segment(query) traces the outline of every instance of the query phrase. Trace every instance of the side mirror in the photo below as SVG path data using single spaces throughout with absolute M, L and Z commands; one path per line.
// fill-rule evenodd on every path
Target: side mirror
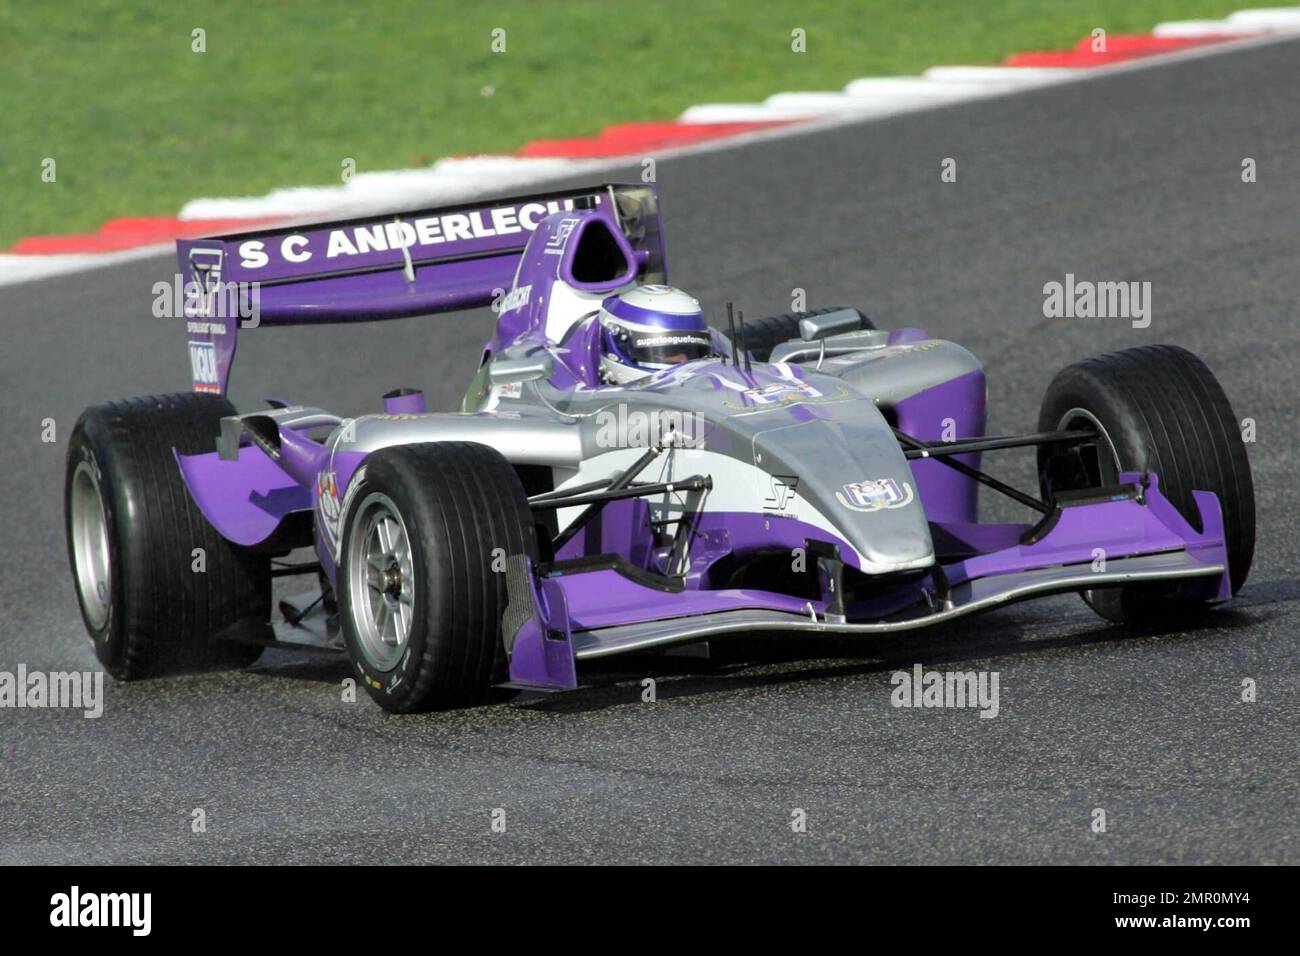
M 488 370 L 489 382 L 494 386 L 534 381 L 550 377 L 554 370 L 554 361 L 549 353 L 539 351 L 533 355 L 517 359 L 494 359 L 490 364 Z
M 799 322 L 800 337 L 807 342 L 823 339 L 830 336 L 859 330 L 862 326 L 862 315 L 855 309 L 841 309 L 832 312 L 804 317 Z

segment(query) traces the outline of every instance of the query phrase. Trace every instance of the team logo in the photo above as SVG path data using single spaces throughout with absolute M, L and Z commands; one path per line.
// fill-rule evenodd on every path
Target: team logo
M 856 511 L 867 512 L 904 507 L 913 500 L 913 491 L 910 485 L 904 481 L 901 485 L 893 479 L 869 479 L 861 482 L 845 484 L 836 494 L 838 501 L 844 506 Z
M 331 471 L 321 471 L 317 477 L 317 488 L 319 508 L 323 524 L 332 539 L 337 539 L 341 509 L 338 493 L 335 473 Z
M 548 239 L 544 252 L 548 254 L 562 254 L 569 238 L 580 220 L 576 218 L 564 218 L 559 222 L 553 235 Z
M 189 259 L 192 281 L 186 290 L 185 317 L 213 317 L 216 312 L 216 301 L 222 290 L 222 265 L 224 253 L 222 249 L 212 249 L 196 248 L 189 251 Z
M 795 497 L 799 481 L 798 476 L 774 474 L 770 476 L 771 486 L 770 496 L 763 503 L 763 509 L 778 512 L 785 512 Z
M 809 399 L 816 399 L 824 397 L 822 392 L 811 384 L 799 381 L 786 381 L 748 389 L 741 393 L 743 398 L 748 402 L 759 405 L 772 405 L 789 403 Z

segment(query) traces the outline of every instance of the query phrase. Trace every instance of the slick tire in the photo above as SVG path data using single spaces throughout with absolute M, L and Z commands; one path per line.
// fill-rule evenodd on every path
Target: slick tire
M 538 560 L 537 536 L 523 486 L 515 470 L 497 450 L 479 443 L 448 442 L 394 446 L 371 453 L 347 494 L 337 589 L 343 633 L 353 666 L 373 699 L 389 712 L 410 713 L 479 703 L 494 698 L 493 687 L 507 678 L 507 662 L 500 628 L 507 597 L 503 558 L 521 553 Z
M 1102 441 L 1063 454 L 1045 446 L 1039 448 L 1038 461 L 1044 497 L 1049 500 L 1058 491 L 1114 484 L 1120 471 L 1157 473 L 1160 490 L 1197 531 L 1202 530 L 1200 515 L 1191 493 L 1196 490 L 1215 493 L 1223 514 L 1231 590 L 1235 594 L 1245 581 L 1252 561 L 1255 539 L 1255 507 L 1251 471 L 1235 414 L 1213 373 L 1193 353 L 1173 345 L 1152 345 L 1101 355 L 1064 368 L 1050 383 L 1042 403 L 1039 424 L 1040 431 L 1094 427 L 1102 432 Z M 1198 613 L 1206 602 L 1180 597 L 1175 586 L 1129 585 L 1122 587 L 1084 592 L 1084 598 L 1102 617 L 1119 622 L 1145 622 Z
M 803 318 L 841 311 L 847 307 L 831 307 L 800 313 L 791 313 L 767 317 L 754 321 L 745 321 L 745 344 L 753 361 L 762 362 L 768 361 L 774 348 L 783 343 L 800 338 L 799 321 Z M 876 328 L 870 319 L 860 314 L 861 320 L 859 328 L 864 330 Z
M 229 638 L 261 638 L 270 615 L 271 579 L 269 558 L 228 543 L 207 521 L 189 496 L 173 453 L 192 454 L 212 451 L 221 417 L 236 414 L 230 403 L 221 396 L 186 393 L 128 399 L 87 408 L 76 423 L 68 447 L 65 486 L 65 533 L 81 614 L 99 660 L 111 675 L 125 681 L 177 670 L 252 664 L 262 647 Z

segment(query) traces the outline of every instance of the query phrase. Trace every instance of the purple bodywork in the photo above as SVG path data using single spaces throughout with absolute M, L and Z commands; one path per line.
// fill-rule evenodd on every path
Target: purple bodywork
M 874 634 L 940 624 L 952 617 L 1043 594 L 1151 580 L 1217 601 L 1229 597 L 1222 516 L 1216 496 L 1198 491 L 1199 532 L 1161 495 L 1158 474 L 1125 474 L 1099 497 L 1061 503 L 1038 524 L 980 524 L 976 481 L 932 459 L 904 460 L 885 422 L 924 442 L 983 437 L 987 399 L 983 372 L 969 354 L 918 329 L 898 329 L 864 345 L 864 363 L 834 380 L 854 357 L 808 368 L 708 359 L 657 377 L 624 398 L 678 409 L 697 401 L 735 410 L 708 425 L 711 448 L 747 473 L 773 476 L 749 505 L 723 504 L 701 510 L 690 527 L 690 567 L 669 575 L 670 548 L 653 534 L 656 513 L 644 498 L 614 501 L 545 563 L 514 554 L 509 600 L 523 622 L 506 640 L 512 685 L 540 689 L 574 688 L 580 659 L 761 630 Z M 222 451 L 176 457 L 192 496 L 209 521 L 229 540 L 247 547 L 270 547 L 292 515 L 311 513 L 313 540 L 327 581 L 336 582 L 339 511 L 346 509 L 346 490 L 370 450 L 404 440 L 459 440 L 474 427 L 518 466 L 550 465 L 556 482 L 578 483 L 594 451 L 571 465 L 551 461 L 557 440 L 521 441 L 520 421 L 555 430 L 558 417 L 611 393 L 599 378 L 600 326 L 590 317 L 602 298 L 635 282 L 665 282 L 666 269 L 656 194 L 646 186 L 603 186 L 482 204 L 178 242 L 179 263 L 194 291 L 186 305 L 195 390 L 225 393 L 241 326 L 375 320 L 492 306 L 500 312 L 494 337 L 484 346 L 484 363 L 545 353 L 551 361 L 544 381 L 524 386 L 471 386 L 463 415 L 427 414 L 421 393 L 403 389 L 384 396 L 383 413 L 349 420 L 299 407 L 269 412 L 279 431 L 279 460 L 274 460 L 234 426 Z M 907 513 L 933 548 L 933 560 L 900 564 L 892 586 L 846 596 L 822 576 L 820 598 L 729 584 L 726 574 L 739 559 L 811 548 L 829 565 L 868 573 L 862 531 L 851 531 L 849 520 L 903 528 Z M 763 496 L 784 494 L 774 462 L 800 451 L 784 437 L 796 427 L 826 448 L 884 435 L 879 454 L 853 451 L 878 470 L 824 479 L 810 461 L 798 494 L 821 510 L 775 515 Z M 215 308 L 233 283 L 247 320 Z M 539 394 L 550 418 L 513 404 Z M 855 516 L 833 504 L 846 494 L 859 497 Z M 347 436 L 349 423 L 364 431 L 362 445 Z M 782 427 L 762 428 L 764 416 L 781 416 Z M 958 459 L 978 468 L 978 452 Z
M 572 668 L 555 664 L 575 656 L 574 632 L 587 632 L 613 640 L 620 626 L 680 619 L 696 623 L 737 610 L 769 610 L 782 612 L 764 624 L 749 617 L 711 632 L 717 635 L 755 630 L 880 633 L 937 624 L 945 618 L 909 615 L 907 607 L 930 606 L 936 595 L 927 582 L 917 582 L 848 610 L 849 621 L 876 622 L 852 627 L 826 621 L 827 600 L 813 601 L 765 592 L 728 589 L 680 592 L 668 603 L 663 592 L 624 577 L 614 570 L 543 577 L 534 598 L 534 615 L 515 641 L 511 680 L 521 686 L 569 689 L 578 686 Z M 1215 495 L 1196 492 L 1203 530 L 1198 533 L 1159 492 L 1157 476 L 1148 474 L 1142 500 L 1132 497 L 1063 508 L 1053 529 L 1033 543 L 1020 544 L 1033 525 L 996 525 L 1005 546 L 945 565 L 947 584 L 956 592 L 974 583 L 1042 569 L 1073 565 L 1092 570 L 1102 560 L 1115 563 L 1145 555 L 1181 555 L 1180 568 L 1187 573 L 1186 593 L 1218 601 L 1230 597 L 1221 510 Z M 1035 595 L 1081 589 L 1076 577 L 1058 585 L 1050 579 Z M 1121 481 L 1138 489 L 1145 476 L 1125 472 Z

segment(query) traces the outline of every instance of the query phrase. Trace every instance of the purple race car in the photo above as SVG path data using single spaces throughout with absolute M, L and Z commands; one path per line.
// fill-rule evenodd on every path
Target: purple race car
M 747 322 L 729 313 L 725 331 L 709 327 L 696 300 L 668 284 L 656 192 L 644 185 L 608 185 L 488 203 L 179 242 L 194 392 L 102 404 L 83 413 L 69 447 L 66 493 L 67 535 L 82 615 L 104 667 L 123 680 L 202 663 L 248 664 L 269 644 L 345 647 L 357 676 L 383 708 L 403 713 L 485 699 L 493 687 L 574 689 L 580 660 L 754 633 L 871 635 L 921 628 L 1025 598 L 1074 590 L 1105 617 L 1127 621 L 1205 608 L 1232 597 L 1247 576 L 1254 545 L 1253 483 L 1233 411 L 1211 372 L 1186 350 L 1155 344 L 1070 365 L 1048 387 L 1034 433 L 985 437 L 985 372 L 961 346 L 912 328 L 878 330 L 855 309 L 832 309 Z M 500 316 L 458 413 L 429 413 L 419 390 L 388 391 L 381 412 L 343 417 L 313 406 L 281 404 L 239 415 L 225 396 L 238 336 L 254 326 L 386 319 L 492 305 Z M 1041 488 L 1014 489 L 981 469 L 987 451 L 1035 448 Z M 977 521 L 980 486 L 1015 499 L 1030 519 L 1020 524 Z M 274 577 L 305 573 L 320 584 L 313 602 L 272 604 Z M 315 554 L 291 564 L 282 559 L 305 546 Z

